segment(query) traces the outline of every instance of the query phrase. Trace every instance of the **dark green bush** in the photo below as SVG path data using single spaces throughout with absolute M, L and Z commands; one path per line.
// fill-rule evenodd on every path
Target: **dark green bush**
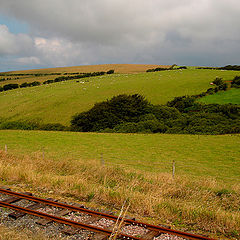
M 138 121 L 138 118 L 143 115 L 148 113 L 149 109 L 150 103 L 146 100 L 142 96 L 137 94 L 129 95 L 124 94 L 116 96 L 109 100 L 100 103 L 96 103 L 93 108 L 86 112 L 81 113 L 74 116 L 71 121 L 71 129 L 77 131 L 99 131 L 108 128 L 112 129 L 117 125 L 124 122 L 134 122 Z
M 172 101 L 168 102 L 168 106 L 160 105 L 152 105 L 140 95 L 136 94 L 134 95 L 120 95 L 103 102 L 95 104 L 93 108 L 88 111 L 76 115 L 72 118 L 71 125 L 71 129 L 74 131 L 89 131 L 112 132 L 137 133 L 160 133 L 205 134 L 215 134 L 238 133 L 240 132 L 240 106 L 231 104 L 220 105 L 218 104 L 210 104 L 206 105 L 195 102 L 196 98 L 191 96 L 176 97 Z
M 12 129 L 29 130 L 34 130 L 38 129 L 39 125 L 39 124 L 35 122 L 21 121 L 2 121 L 0 125 L 0 129 Z
M 63 124 L 57 123 L 50 123 L 46 124 L 41 124 L 38 128 L 39 130 L 54 131 L 65 131 L 69 129 L 67 127 L 62 125 Z
M 107 71 L 107 74 L 113 74 L 114 72 L 114 70 L 111 70 Z
M 240 71 L 240 66 L 238 65 L 229 65 L 222 67 L 221 67 L 217 69 L 225 70 L 229 70 Z
M 167 106 L 176 108 L 177 109 L 181 112 L 188 112 L 190 110 L 198 108 L 201 105 L 195 102 L 195 97 L 189 96 L 183 96 L 181 97 L 175 97 L 171 102 L 170 100 L 167 104 Z
M 19 88 L 19 85 L 17 84 L 8 84 L 3 86 L 3 90 L 5 91 L 13 89 Z
M 24 88 L 29 86 L 30 85 L 26 82 L 25 82 L 21 84 L 20 87 L 20 88 Z
M 231 87 L 240 88 L 240 76 L 235 76 L 232 82 L 231 83 Z
M 173 107 L 166 106 L 162 105 L 153 105 L 149 108 L 151 109 L 150 112 L 159 120 L 163 120 L 176 119 L 180 117 L 181 115 L 181 114 L 177 108 Z
M 54 80 L 47 80 L 42 83 L 44 84 L 49 84 L 54 82 Z
M 217 77 L 213 82 L 215 85 L 219 86 L 223 84 L 225 82 L 223 82 L 222 78 Z
M 30 88 L 32 86 L 37 86 L 41 85 L 41 83 L 37 81 L 36 81 L 29 83 Z
M 162 123 L 156 120 L 147 120 L 145 121 L 141 121 L 136 123 L 134 122 L 128 122 L 117 125 L 114 129 L 115 132 L 122 133 L 165 133 L 168 127 Z

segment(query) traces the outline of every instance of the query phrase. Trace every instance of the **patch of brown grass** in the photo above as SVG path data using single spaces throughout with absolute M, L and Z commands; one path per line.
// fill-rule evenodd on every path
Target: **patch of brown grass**
M 107 71 L 113 69 L 115 70 L 115 73 L 133 73 L 146 72 L 147 69 L 158 68 L 156 67 L 161 67 L 165 68 L 170 67 L 169 65 L 165 65 L 145 64 L 100 64 L 98 65 L 85 65 L 79 66 L 63 67 L 51 68 L 41 69 L 37 69 L 18 71 L 13 71 L 10 73 L 23 73 L 27 74 L 27 73 L 31 74 L 36 73 L 61 73 L 68 72 L 66 73 L 79 72 L 88 72 Z
M 39 233 L 35 233 L 28 231 L 30 230 L 25 229 L 13 228 L 9 228 L 2 226 L 0 226 L 0 240 L 36 240 L 46 240 L 51 238 L 47 238 L 43 235 Z
M 34 157 L 16 157 L 0 152 L 0 177 L 4 184 L 13 185 L 20 184 L 26 190 L 38 192 L 42 192 L 42 195 L 49 195 L 49 191 L 53 192 L 54 197 L 70 197 L 75 200 L 101 205 L 106 205 L 119 210 L 127 198 L 130 204 L 129 212 L 141 218 L 147 217 L 149 222 L 154 223 L 162 223 L 172 225 L 177 229 L 186 230 L 194 230 L 195 232 L 204 233 L 212 236 L 219 234 L 226 236 L 230 239 L 239 236 L 240 228 L 240 214 L 239 210 L 240 202 L 240 184 L 236 183 L 230 190 L 224 183 L 217 182 L 213 179 L 207 178 L 194 180 L 184 176 L 177 177 L 173 180 L 170 174 L 156 173 L 146 173 L 143 171 L 135 171 L 120 167 L 107 166 L 103 167 L 100 163 L 94 160 L 86 162 L 80 160 L 64 159 L 61 161 L 49 159 L 42 160 L 41 154 L 36 153 Z
M 99 65 L 84 65 L 80 66 L 64 67 L 53 68 L 39 69 L 26 70 L 18 71 L 12 71 L 7 73 L 12 74 L 35 74 L 40 73 L 44 74 L 55 73 L 75 73 L 77 72 L 82 73 L 91 72 L 110 71 L 108 70 L 114 69 L 116 74 L 117 73 L 139 73 L 146 72 L 147 69 L 151 69 L 159 67 L 166 68 L 171 67 L 168 65 L 162 65 L 142 64 L 103 64 Z M 35 76 L 31 76 L 25 75 L 27 76 L 18 76 L 18 79 L 16 79 L 16 76 L 10 76 L 6 77 L 11 79 L 4 81 L 0 83 L 0 87 L 6 84 L 10 84 L 14 83 L 21 84 L 25 82 L 31 82 L 36 81 L 43 82 L 47 80 L 52 80 L 60 76 L 59 75 Z

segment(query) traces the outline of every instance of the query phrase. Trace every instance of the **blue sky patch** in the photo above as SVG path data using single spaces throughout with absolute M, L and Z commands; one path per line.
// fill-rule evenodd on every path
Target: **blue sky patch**
M 28 24 L 25 23 L 20 21 L 13 18 L 10 18 L 6 16 L 0 14 L 0 24 L 2 25 L 6 25 L 11 33 L 17 34 L 20 33 L 29 33 L 29 28 Z

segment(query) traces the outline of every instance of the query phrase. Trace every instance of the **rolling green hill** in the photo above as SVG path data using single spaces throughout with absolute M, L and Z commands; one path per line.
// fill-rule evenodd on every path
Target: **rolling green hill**
M 205 103 L 208 104 L 214 103 L 221 104 L 233 103 L 234 104 L 240 104 L 240 89 L 235 88 L 224 92 L 219 92 L 215 94 L 211 95 L 209 95 L 200 99 L 199 98 L 199 102 Z
M 88 110 L 97 102 L 108 99 L 115 95 L 125 93 L 129 94 L 138 93 L 143 95 L 154 104 L 163 104 L 177 96 L 197 94 L 205 90 L 210 87 L 209 83 L 217 77 L 221 77 L 225 80 L 230 80 L 235 76 L 240 74 L 236 71 L 204 70 L 199 70 L 193 68 L 181 71 L 177 70 L 149 73 L 127 74 L 117 74 L 107 75 L 82 79 L 78 82 L 74 80 L 29 88 L 12 90 L 0 93 L 0 117 L 12 120 L 39 120 L 45 123 L 60 123 L 68 125 L 72 116 L 77 113 Z

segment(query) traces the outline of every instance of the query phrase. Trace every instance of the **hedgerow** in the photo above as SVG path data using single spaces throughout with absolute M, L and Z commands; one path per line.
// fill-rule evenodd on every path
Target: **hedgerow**
M 116 96 L 109 100 L 95 104 L 93 108 L 88 111 L 73 116 L 71 122 L 71 131 L 96 132 L 137 133 L 169 133 L 192 134 L 217 134 L 240 133 L 240 106 L 232 104 L 218 105 L 220 104 L 209 104 L 205 105 L 196 102 L 196 97 L 188 96 L 176 97 L 166 105 L 153 105 L 142 96 L 138 94 L 128 95 L 125 94 Z

